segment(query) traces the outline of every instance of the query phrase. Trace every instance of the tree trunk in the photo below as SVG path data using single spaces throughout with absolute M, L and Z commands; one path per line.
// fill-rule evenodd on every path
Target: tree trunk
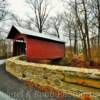
M 88 21 L 87 12 L 87 11 L 84 0 L 82 0 L 84 9 L 84 15 L 85 21 L 84 19 L 85 31 L 87 41 L 87 45 L 88 49 L 87 48 L 88 55 L 88 59 L 90 62 L 91 58 L 91 54 L 90 43 L 89 37 L 88 24 L 87 19 Z
M 40 33 L 42 33 L 42 27 L 40 27 L 39 30 Z
M 70 46 L 70 50 L 72 54 L 72 46 L 71 35 L 71 30 L 69 25 L 69 36 Z
M 77 33 L 76 29 L 75 29 L 74 42 L 74 53 L 77 54 L 78 53 L 77 40 Z
M 88 61 L 88 55 L 87 50 L 87 46 L 85 37 L 84 36 L 82 41 L 83 47 L 83 53 L 85 61 Z
M 100 59 L 100 1 L 98 0 L 97 0 L 97 4 L 98 12 L 98 35 L 97 39 L 98 37 L 97 48 L 97 56 L 99 61 Z

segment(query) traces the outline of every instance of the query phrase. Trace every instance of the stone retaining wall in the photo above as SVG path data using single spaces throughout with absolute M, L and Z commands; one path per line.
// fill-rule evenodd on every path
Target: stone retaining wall
M 18 57 L 14 57 L 9 59 L 6 61 L 6 70 L 12 74 L 20 79 L 26 80 L 30 80 L 36 83 L 40 84 L 44 86 L 51 86 L 55 88 L 60 89 L 67 93 L 68 93 L 72 92 L 70 85 L 71 83 L 73 87 L 74 85 L 72 84 L 78 85 L 76 84 L 81 85 L 79 86 L 81 89 L 81 86 L 87 86 L 85 87 L 90 88 L 90 91 L 86 90 L 86 92 L 88 92 L 92 91 L 93 93 L 97 93 L 99 96 L 100 90 L 99 92 L 100 86 L 100 70 L 94 69 L 90 69 L 80 68 L 60 66 L 44 64 L 35 63 L 31 63 L 19 60 Z M 80 89 L 79 90 L 77 89 L 78 93 Z M 69 87 L 69 91 L 68 89 Z M 72 91 L 74 92 L 76 91 Z M 81 94 L 81 91 L 80 92 Z

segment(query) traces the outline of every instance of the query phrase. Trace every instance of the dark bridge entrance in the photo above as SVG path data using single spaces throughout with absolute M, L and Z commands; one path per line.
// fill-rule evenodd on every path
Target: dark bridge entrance
M 14 45 L 13 48 L 14 46 L 13 51 L 14 49 L 14 54 L 13 55 L 15 56 L 27 53 L 25 52 L 26 44 L 23 40 L 16 40 L 13 45 Z

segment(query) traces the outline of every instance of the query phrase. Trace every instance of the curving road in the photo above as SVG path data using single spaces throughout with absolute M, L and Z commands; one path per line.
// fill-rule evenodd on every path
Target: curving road
M 0 97 L 2 98 L 1 95 L 3 91 L 4 96 L 3 94 L 2 96 L 6 97 L 5 96 L 5 94 L 9 95 L 10 97 L 15 99 L 16 100 L 58 100 L 58 98 L 50 95 L 47 93 L 41 92 L 35 89 L 36 88 L 31 88 L 31 89 L 28 87 L 21 81 L 11 75 L 5 71 L 5 65 L 3 61 L 3 65 L 1 62 L 0 65 L 0 90 L 1 92 Z M 65 95 L 65 100 L 77 100 L 76 98 L 69 95 Z M 9 99 L 0 99 L 1 100 L 9 100 Z M 11 98 L 10 100 L 13 100 Z

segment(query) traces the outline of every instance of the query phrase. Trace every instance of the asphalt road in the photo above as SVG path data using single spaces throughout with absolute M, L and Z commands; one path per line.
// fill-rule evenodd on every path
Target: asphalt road
M 8 95 L 12 98 L 16 99 L 17 100 L 58 100 L 58 98 L 54 96 L 51 96 L 50 94 L 42 92 L 39 91 L 34 88 L 31 88 L 31 89 L 24 84 L 23 82 L 12 76 L 12 75 L 5 71 L 5 64 L 2 64 L 1 62 L 0 69 L 0 91 L 7 95 Z M 69 95 L 65 95 L 65 100 L 77 100 L 76 98 Z M 8 99 L 0 99 L 1 100 L 10 100 Z M 5 95 L 3 96 L 2 94 L 3 98 Z M 1 95 L 0 97 L 2 98 Z
M 6 94 L 0 91 L 0 100 L 16 100 L 14 99 L 13 99 Z

